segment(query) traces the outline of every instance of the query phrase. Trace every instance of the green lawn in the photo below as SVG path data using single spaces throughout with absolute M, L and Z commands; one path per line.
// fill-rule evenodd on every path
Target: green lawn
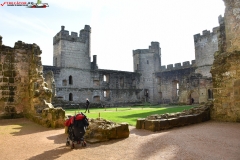
M 151 106 L 131 107 L 120 107 L 116 109 L 117 108 L 90 108 L 90 113 L 86 113 L 87 117 L 90 118 L 98 118 L 100 113 L 100 117 L 118 123 L 125 122 L 129 123 L 129 125 L 135 126 L 136 124 L 136 120 L 139 118 L 145 118 L 150 115 L 155 114 L 160 114 L 169 113 L 180 112 L 184 110 L 185 109 L 189 109 L 193 107 L 194 106 L 188 105 L 184 106 Z M 68 114 L 73 115 L 76 113 L 83 112 L 86 110 L 82 109 L 65 109 L 67 115 Z

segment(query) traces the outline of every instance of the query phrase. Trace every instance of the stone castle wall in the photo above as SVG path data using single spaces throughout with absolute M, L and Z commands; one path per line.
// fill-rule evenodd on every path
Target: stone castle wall
M 219 27 L 215 27 L 212 32 L 205 30 L 202 33 L 202 35 L 198 34 L 194 35 L 195 54 L 196 64 L 196 65 L 198 68 L 196 69 L 196 73 L 199 73 L 203 75 L 203 76 L 212 77 L 211 72 L 210 74 L 211 67 L 213 63 L 214 58 L 214 54 L 218 49 L 218 31 Z
M 54 75 L 57 97 L 63 101 L 62 104 L 59 102 L 53 102 L 56 106 L 60 106 L 66 108 L 73 106 L 84 107 L 85 105 L 86 98 L 89 98 L 92 107 L 95 106 L 97 107 L 105 105 L 109 106 L 122 105 L 127 105 L 136 103 L 140 103 L 139 92 L 142 90 L 138 88 L 138 84 L 140 80 L 140 73 L 134 73 L 121 71 L 105 70 L 101 69 L 93 70 L 85 70 L 74 68 L 61 68 L 57 67 L 43 66 L 44 70 L 44 73 L 48 73 L 50 70 L 56 73 Z M 72 82 L 73 83 L 69 84 L 69 79 L 70 75 L 72 78 Z M 70 93 L 72 97 L 72 101 L 70 98 Z
M 109 81 L 107 82 L 101 79 L 105 74 L 102 69 L 98 69 L 96 61 L 96 54 L 93 58 L 93 62 L 90 62 L 90 36 L 91 28 L 85 26 L 84 30 L 81 30 L 79 37 L 76 32 L 72 32 L 70 36 L 68 31 L 64 30 L 64 26 L 62 26 L 62 30 L 53 38 L 54 49 L 54 54 L 55 68 L 44 66 L 44 70 L 52 70 L 56 79 L 57 95 L 67 101 L 67 100 L 72 101 L 75 103 L 83 103 L 87 96 L 93 102 L 103 102 L 113 105 L 117 103 L 128 102 L 149 102 L 154 104 L 159 103 L 175 103 L 177 102 L 191 104 L 190 99 L 194 98 L 196 103 L 199 103 L 207 101 L 209 97 L 209 92 L 212 92 L 211 80 L 206 77 L 211 77 L 210 71 L 213 60 L 214 53 L 218 48 L 218 41 L 217 37 L 219 33 L 218 31 L 219 27 L 214 28 L 212 33 L 205 30 L 202 35 L 198 34 L 194 36 L 196 60 L 188 61 L 182 63 L 170 64 L 166 66 L 161 66 L 161 49 L 158 42 L 152 42 L 148 49 L 141 49 L 133 50 L 133 63 L 134 70 L 133 77 L 138 77 L 134 73 L 136 73 L 140 74 L 139 81 L 127 80 L 129 82 L 125 84 L 126 78 L 122 77 L 120 71 L 106 72 L 106 76 Z M 198 77 L 197 84 L 201 81 L 203 85 L 200 87 L 186 81 L 192 77 Z M 71 75 L 73 84 L 69 84 L 68 80 Z M 124 83 L 124 88 L 118 86 L 119 83 Z M 128 85 L 134 82 L 137 85 Z M 164 83 L 159 82 L 159 80 L 164 80 Z M 179 85 L 179 89 L 175 89 L 177 85 Z M 203 75 L 199 78 L 198 74 Z M 134 94 L 131 92 L 135 89 Z M 69 97 L 71 93 L 72 98 Z M 83 60 L 80 64 L 79 62 Z M 120 76 L 115 76 L 119 74 Z

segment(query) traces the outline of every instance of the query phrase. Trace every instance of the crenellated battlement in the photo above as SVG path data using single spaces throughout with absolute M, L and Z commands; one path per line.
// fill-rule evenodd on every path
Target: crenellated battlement
M 71 33 L 70 35 L 68 30 L 65 30 L 65 26 L 61 26 L 61 31 L 56 34 L 53 38 L 53 44 L 55 44 L 59 42 L 61 40 L 66 40 L 70 41 L 77 42 L 85 43 L 88 38 L 89 38 L 86 33 L 91 33 L 91 27 L 89 25 L 85 25 L 84 29 L 80 30 L 79 37 L 77 32 L 71 32 Z
M 195 34 L 194 37 L 194 43 L 198 43 L 197 42 L 202 40 L 203 39 L 207 38 L 211 38 L 215 35 L 217 34 L 219 27 L 215 27 L 211 30 L 213 31 L 211 32 L 208 30 L 203 30 L 202 32 L 202 36 L 199 32 L 199 34 Z
M 149 50 L 147 49 L 136 49 L 138 50 L 133 50 L 133 55 L 138 54 L 144 54 L 149 53 Z
M 195 66 L 195 60 L 192 60 L 190 65 L 190 61 L 187 61 L 183 62 L 183 66 L 181 63 L 175 63 L 174 65 L 172 64 L 167 65 L 167 68 L 165 65 L 161 66 L 160 71 L 165 71 L 174 70 L 183 69 Z
M 133 50 L 133 55 L 138 54 L 154 53 L 159 53 L 160 51 L 160 47 L 159 42 L 151 42 L 151 46 L 150 44 L 149 49 L 141 49 Z

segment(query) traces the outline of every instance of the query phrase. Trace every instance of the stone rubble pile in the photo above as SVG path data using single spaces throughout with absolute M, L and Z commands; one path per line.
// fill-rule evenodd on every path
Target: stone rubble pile
M 89 126 L 87 129 L 84 137 L 87 142 L 90 143 L 94 143 L 106 141 L 113 139 L 117 139 L 130 137 L 129 136 L 129 130 L 128 123 L 115 123 L 102 118 L 97 118 L 95 119 L 89 118 Z

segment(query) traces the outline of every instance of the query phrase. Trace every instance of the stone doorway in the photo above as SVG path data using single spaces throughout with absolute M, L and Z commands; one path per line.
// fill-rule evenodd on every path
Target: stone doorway
M 148 89 L 144 89 L 145 102 L 148 102 L 149 100 L 149 90 Z
M 198 104 L 199 102 L 199 95 L 195 90 L 191 90 L 188 95 L 187 104 L 191 105 L 194 104 Z

